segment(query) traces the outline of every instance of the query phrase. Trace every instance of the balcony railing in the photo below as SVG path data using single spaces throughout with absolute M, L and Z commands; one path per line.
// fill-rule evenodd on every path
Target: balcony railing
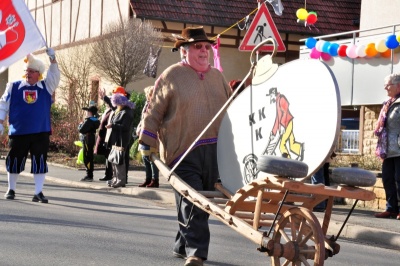
M 359 130 L 341 130 L 341 133 L 339 137 L 336 150 L 338 151 L 336 152 L 347 153 L 359 153 Z

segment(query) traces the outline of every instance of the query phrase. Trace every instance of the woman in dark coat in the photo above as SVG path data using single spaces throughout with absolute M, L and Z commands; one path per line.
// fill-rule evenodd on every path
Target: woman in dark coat
M 107 145 L 105 141 L 107 129 L 106 126 L 108 123 L 109 117 L 113 110 L 113 105 L 112 107 L 111 101 L 109 97 L 105 96 L 105 92 L 103 90 L 102 95 L 102 97 L 105 104 L 106 104 L 106 108 L 104 112 L 101 117 L 100 125 L 96 142 L 94 153 L 100 155 L 104 155 L 107 159 L 109 154 L 110 150 L 106 145 Z M 105 171 L 105 175 L 101 178 L 98 179 L 101 181 L 106 181 L 111 180 L 113 176 L 112 167 L 111 163 L 107 160 L 106 159 L 105 167 L 106 167 Z
M 129 152 L 128 149 L 131 136 L 132 132 L 133 114 L 133 109 L 135 108 L 135 104 L 129 101 L 127 97 L 120 93 L 116 93 L 112 95 L 111 100 L 112 105 L 117 108 L 113 113 L 109 123 L 106 127 L 108 129 L 106 136 L 107 147 L 111 149 L 113 145 L 122 146 L 125 152 Z M 120 187 L 124 187 L 126 184 L 126 169 L 125 160 L 123 159 L 121 164 L 112 164 L 113 174 L 113 179 L 109 182 L 109 186 L 116 188 Z

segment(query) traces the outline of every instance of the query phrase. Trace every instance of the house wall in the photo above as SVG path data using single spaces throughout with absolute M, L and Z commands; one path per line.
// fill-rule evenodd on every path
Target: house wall
M 362 30 L 371 29 L 384 26 L 396 24 L 400 24 L 400 19 L 397 11 L 400 10 L 400 1 L 396 0 L 362 0 L 361 7 L 360 29 Z M 381 33 L 387 33 L 386 29 L 381 29 L 359 34 L 363 36 L 373 35 Z
M 94 41 L 96 37 L 102 35 L 109 23 L 120 20 L 121 18 L 125 19 L 129 18 L 129 0 L 51 0 L 35 1 L 25 0 L 33 18 L 46 41 L 48 46 L 55 49 L 57 56 L 68 52 L 69 48 L 88 43 Z M 9 81 L 21 79 L 23 74 L 24 65 L 23 60 L 21 60 L 9 67 L 6 80 Z M 91 78 L 100 80 L 100 88 L 105 88 L 108 90 L 112 90 L 114 86 L 111 82 L 103 78 L 94 72 Z M 35 52 L 35 55 L 42 59 L 47 66 L 50 65 L 44 49 Z

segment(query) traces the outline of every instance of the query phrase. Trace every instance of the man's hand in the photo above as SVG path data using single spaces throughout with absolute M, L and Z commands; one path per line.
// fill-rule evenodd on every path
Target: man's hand
M 55 53 L 54 49 L 50 48 L 48 48 L 47 47 L 46 52 L 49 57 L 51 62 L 52 60 L 52 63 L 55 59 Z
M 0 135 L 3 135 L 4 131 L 4 127 L 3 124 L 0 124 Z

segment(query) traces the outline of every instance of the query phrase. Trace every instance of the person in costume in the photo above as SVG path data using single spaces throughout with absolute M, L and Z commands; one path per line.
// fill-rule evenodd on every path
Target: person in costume
M 105 142 L 107 143 L 107 147 L 111 150 L 113 145 L 117 146 L 122 147 L 125 153 L 129 153 L 129 147 L 132 136 L 133 122 L 133 111 L 135 108 L 135 103 L 131 102 L 125 95 L 115 91 L 111 97 L 111 101 L 112 105 L 116 108 L 112 115 L 110 115 L 109 121 L 106 126 L 107 130 Z M 109 186 L 114 188 L 125 187 L 127 182 L 127 175 L 126 156 L 122 160 L 121 164 L 112 164 L 113 174 L 113 179 L 107 181 Z
M 175 43 L 172 51 L 180 51 L 182 61 L 167 68 L 155 82 L 153 96 L 144 115 L 139 141 L 143 145 L 148 145 L 150 151 L 157 152 L 157 144 L 159 140 L 160 157 L 168 166 L 173 167 L 228 100 L 231 94 L 231 90 L 223 75 L 218 69 L 211 67 L 209 62 L 211 45 L 214 41 L 209 39 L 202 27 L 191 27 L 183 29 L 181 35 L 175 35 Z M 186 258 L 185 266 L 201 266 L 207 260 L 210 240 L 210 234 L 208 222 L 209 215 L 184 198 L 177 192 L 175 192 L 179 224 L 179 228 L 176 237 L 173 253 L 177 258 Z M 219 177 L 217 161 L 217 148 L 218 130 L 223 116 L 219 116 L 212 124 L 190 151 L 175 168 L 174 172 L 185 182 L 197 191 L 214 190 L 214 186 Z
M 81 108 L 86 111 L 86 117 L 84 121 L 78 125 L 78 129 L 83 146 L 83 153 L 84 163 L 86 170 L 86 176 L 79 181 L 88 182 L 93 182 L 94 158 L 94 151 L 96 130 L 100 127 L 100 120 L 96 117 L 98 110 L 96 106 L 90 106 Z
M 25 72 L 25 80 L 11 82 L 6 85 L 5 91 L 0 100 L 0 133 L 2 134 L 4 130 L 3 123 L 8 113 L 8 130 L 9 140 L 8 145 L 10 149 L 6 158 L 6 167 L 8 174 L 8 190 L 4 197 L 10 200 L 15 198 L 17 180 L 19 175 L 25 168 L 25 164 L 29 151 L 31 160 L 31 169 L 30 171 L 33 175 L 35 183 L 35 189 L 32 201 L 44 203 L 48 203 L 48 199 L 44 195 L 42 191 L 44 184 L 45 176 L 48 171 L 47 160 L 47 154 L 49 146 L 51 130 L 50 111 L 52 100 L 52 96 L 60 81 L 60 73 L 53 49 L 50 48 L 46 50 L 51 63 L 48 69 L 46 78 L 43 80 L 43 74 L 45 70 L 45 64 L 38 58 L 29 53 L 25 60 L 26 65 Z

